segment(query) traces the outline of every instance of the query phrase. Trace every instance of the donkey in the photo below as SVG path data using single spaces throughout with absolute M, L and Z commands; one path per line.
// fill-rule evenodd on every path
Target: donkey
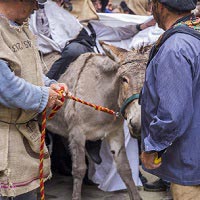
M 140 133 L 141 126 L 140 115 L 140 107 L 138 103 L 138 95 L 143 84 L 145 69 L 145 65 L 147 61 L 147 54 L 143 55 L 135 51 L 130 52 L 110 45 L 102 44 L 107 55 L 103 55 L 92 53 L 87 53 L 80 56 L 71 64 L 64 74 L 60 77 L 59 82 L 63 82 L 67 84 L 70 92 L 75 96 L 92 103 L 106 107 L 115 111 L 120 111 L 128 122 L 131 134 L 136 138 Z M 121 117 L 114 118 L 113 116 L 103 112 L 96 111 L 92 108 L 68 99 L 52 120 L 48 121 L 47 126 L 48 130 L 63 136 L 69 140 L 69 144 L 72 158 L 73 191 L 72 200 L 81 200 L 81 193 L 82 181 L 86 171 L 85 157 L 86 153 L 85 148 L 85 144 L 86 140 L 90 140 L 94 141 L 100 139 L 106 139 L 108 143 L 119 173 L 127 188 L 131 200 L 142 200 L 132 178 L 130 166 L 126 155 L 124 142 L 123 123 L 124 119 Z

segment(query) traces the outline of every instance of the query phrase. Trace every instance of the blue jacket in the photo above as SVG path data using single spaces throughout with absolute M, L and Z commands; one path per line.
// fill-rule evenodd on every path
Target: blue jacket
M 176 33 L 167 39 L 150 62 L 146 71 L 146 76 L 142 93 L 141 105 L 142 111 L 142 146 L 143 150 L 148 151 L 154 150 L 159 151 L 166 149 L 166 151 L 162 156 L 162 165 L 158 168 L 154 170 L 146 170 L 151 173 L 166 180 L 177 184 L 186 185 L 200 185 L 200 40 L 190 35 L 182 33 Z

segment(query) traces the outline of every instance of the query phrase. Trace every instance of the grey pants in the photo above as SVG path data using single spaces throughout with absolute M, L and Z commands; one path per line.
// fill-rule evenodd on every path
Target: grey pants
M 0 197 L 0 200 L 37 200 L 37 195 L 36 190 L 30 192 L 14 197 Z

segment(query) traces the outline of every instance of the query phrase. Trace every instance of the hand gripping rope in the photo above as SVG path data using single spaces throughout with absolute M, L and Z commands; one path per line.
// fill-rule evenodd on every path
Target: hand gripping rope
M 44 149 L 46 130 L 46 122 L 47 120 L 46 109 L 45 109 L 42 114 L 42 127 L 41 134 L 40 153 L 40 161 L 39 170 L 40 186 L 40 190 L 41 200 L 45 200 L 44 183 L 43 163 L 44 161 Z M 102 106 L 99 106 L 82 100 L 71 95 L 71 93 L 67 94 L 67 97 L 66 95 L 62 86 L 61 89 L 55 92 L 59 93 L 61 97 L 60 101 L 63 103 L 64 103 L 65 98 L 68 98 L 81 103 L 88 106 L 92 107 L 96 110 L 108 113 L 109 114 L 114 115 L 115 119 L 117 117 L 119 117 L 119 113 Z M 56 113 L 62 106 L 62 105 L 60 106 L 54 106 L 51 111 L 50 116 L 49 114 L 48 119 L 52 119 L 53 117 Z

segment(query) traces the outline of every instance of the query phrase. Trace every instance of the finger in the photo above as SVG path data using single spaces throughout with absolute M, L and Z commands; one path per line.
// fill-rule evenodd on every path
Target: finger
M 161 166 L 161 163 L 157 164 L 151 163 L 147 163 L 149 164 L 143 165 L 148 169 L 155 169 Z
M 57 84 L 51 84 L 50 87 L 51 89 L 56 90 L 60 90 L 60 86 Z
M 56 99 L 61 99 L 63 94 L 61 93 L 57 93 Z
M 59 83 L 59 86 L 64 88 L 64 92 L 63 94 L 65 97 L 67 93 L 68 95 L 68 89 L 67 85 L 63 83 Z
M 69 91 L 68 92 L 68 87 L 65 87 L 63 95 L 66 96 L 67 96 L 67 95 Z
M 53 101 L 49 101 L 47 105 L 48 108 L 52 108 L 55 104 L 55 100 L 51 100 Z
M 55 102 L 57 106 L 62 106 L 63 104 L 63 102 L 59 100 L 55 100 L 57 101 Z

